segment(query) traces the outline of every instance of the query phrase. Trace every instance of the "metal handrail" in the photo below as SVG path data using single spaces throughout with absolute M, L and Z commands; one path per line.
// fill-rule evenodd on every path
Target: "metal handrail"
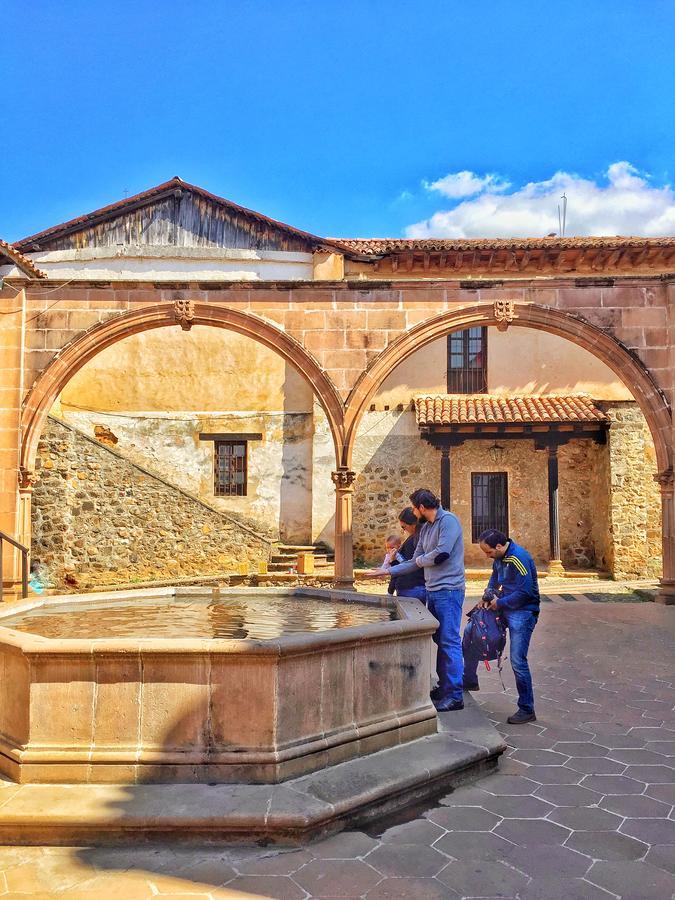
M 28 557 L 31 550 L 4 532 L 0 531 L 0 603 L 3 599 L 3 581 L 2 577 L 3 569 L 3 541 L 6 541 L 21 552 L 22 562 L 22 598 L 27 598 L 28 594 Z

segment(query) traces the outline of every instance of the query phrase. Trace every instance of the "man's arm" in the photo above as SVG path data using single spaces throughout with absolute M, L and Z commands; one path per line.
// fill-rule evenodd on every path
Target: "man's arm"
M 417 556 L 416 563 L 419 567 L 423 567 L 436 565 L 448 559 L 456 543 L 461 537 L 461 527 L 458 520 L 454 515 L 444 516 L 439 525 L 438 534 L 436 546 L 425 553 Z M 438 559 L 439 555 L 443 555 L 441 559 Z

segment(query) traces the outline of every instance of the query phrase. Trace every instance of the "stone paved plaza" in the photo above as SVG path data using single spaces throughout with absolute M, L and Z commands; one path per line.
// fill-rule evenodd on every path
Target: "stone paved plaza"
M 379 822 L 364 831 L 347 831 L 299 850 L 281 851 L 275 848 L 134 846 L 104 849 L 10 847 L 0 848 L 0 889 L 4 896 L 125 898 L 176 897 L 366 898 L 373 900 L 416 898 L 520 898 L 524 900 L 667 900 L 675 893 L 675 705 L 674 609 L 631 599 L 625 595 L 569 593 L 547 597 L 533 641 L 532 659 L 539 722 L 521 727 L 503 725 L 514 706 L 513 676 L 505 667 L 507 693 L 503 695 L 496 671 L 481 676 L 481 693 L 474 695 L 510 746 L 497 773 L 443 797 L 399 821 Z

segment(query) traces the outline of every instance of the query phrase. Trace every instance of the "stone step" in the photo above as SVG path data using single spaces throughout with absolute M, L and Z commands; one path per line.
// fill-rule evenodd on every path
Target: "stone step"
M 397 812 L 495 770 L 499 757 L 506 746 L 470 697 L 463 711 L 439 714 L 437 733 L 278 784 L 269 785 L 147 784 L 126 785 L 62 784 L 17 785 L 6 781 L 0 782 L 0 840 L 6 845 L 103 845 L 155 840 L 193 843 L 197 840 L 245 843 L 261 842 L 292 846 L 344 829 L 360 826 L 380 816 Z

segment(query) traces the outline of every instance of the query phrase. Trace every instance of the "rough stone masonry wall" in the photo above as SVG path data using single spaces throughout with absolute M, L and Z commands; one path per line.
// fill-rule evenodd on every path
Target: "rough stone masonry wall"
M 662 571 L 661 519 L 660 490 L 653 477 L 656 470 L 655 450 L 649 430 L 640 410 L 634 403 L 606 403 L 597 404 L 605 409 L 612 423 L 609 433 L 609 481 L 608 566 L 616 578 L 659 578 Z
M 270 546 L 266 540 L 197 500 L 167 484 L 95 441 L 53 419 L 49 419 L 41 438 L 36 466 L 39 477 L 33 496 L 33 559 L 45 564 L 57 588 L 85 588 L 106 584 L 116 584 L 236 571 L 238 562 L 248 560 L 252 563 L 268 558 Z

